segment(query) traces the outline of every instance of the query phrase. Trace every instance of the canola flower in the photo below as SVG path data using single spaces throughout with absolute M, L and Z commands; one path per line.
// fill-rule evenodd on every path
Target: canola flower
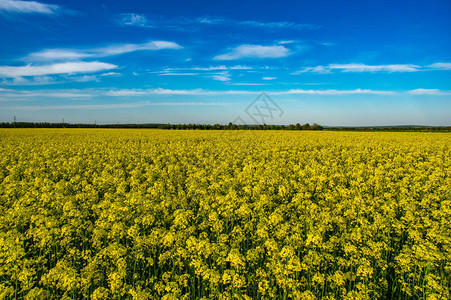
M 234 132 L 96 129 L 17 129 L 0 131 L 0 299 L 388 299 L 449 299 L 451 283 L 451 136 L 446 133 L 430 133 L 239 131 Z

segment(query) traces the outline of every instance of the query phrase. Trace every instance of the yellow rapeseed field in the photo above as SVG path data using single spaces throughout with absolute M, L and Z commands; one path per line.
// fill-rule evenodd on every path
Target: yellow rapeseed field
M 451 135 L 446 133 L 315 132 L 297 131 L 193 131 L 94 129 L 0 129 L 0 299 L 323 299 L 450 299 L 451 275 Z

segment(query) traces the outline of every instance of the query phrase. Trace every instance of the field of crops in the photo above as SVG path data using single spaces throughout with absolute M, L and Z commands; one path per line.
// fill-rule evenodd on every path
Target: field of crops
M 98 129 L 13 129 L 0 131 L 0 299 L 128 299 L 435 299 L 449 299 L 451 283 L 451 135 L 446 133 L 386 133 L 275 131 L 186 131 Z

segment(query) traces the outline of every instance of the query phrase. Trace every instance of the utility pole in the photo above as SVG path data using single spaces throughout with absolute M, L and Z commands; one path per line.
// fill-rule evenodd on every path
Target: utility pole
M 14 114 L 14 128 L 16 128 L 16 116 Z

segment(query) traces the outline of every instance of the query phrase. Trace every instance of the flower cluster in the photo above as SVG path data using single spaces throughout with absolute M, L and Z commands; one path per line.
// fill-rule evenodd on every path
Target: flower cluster
M 0 132 L 0 299 L 26 298 L 85 299 L 442 299 L 450 299 L 451 275 L 451 135 L 444 133 L 414 133 L 239 131 L 233 133 L 233 139 L 221 132 L 99 129 L 7 129 Z

